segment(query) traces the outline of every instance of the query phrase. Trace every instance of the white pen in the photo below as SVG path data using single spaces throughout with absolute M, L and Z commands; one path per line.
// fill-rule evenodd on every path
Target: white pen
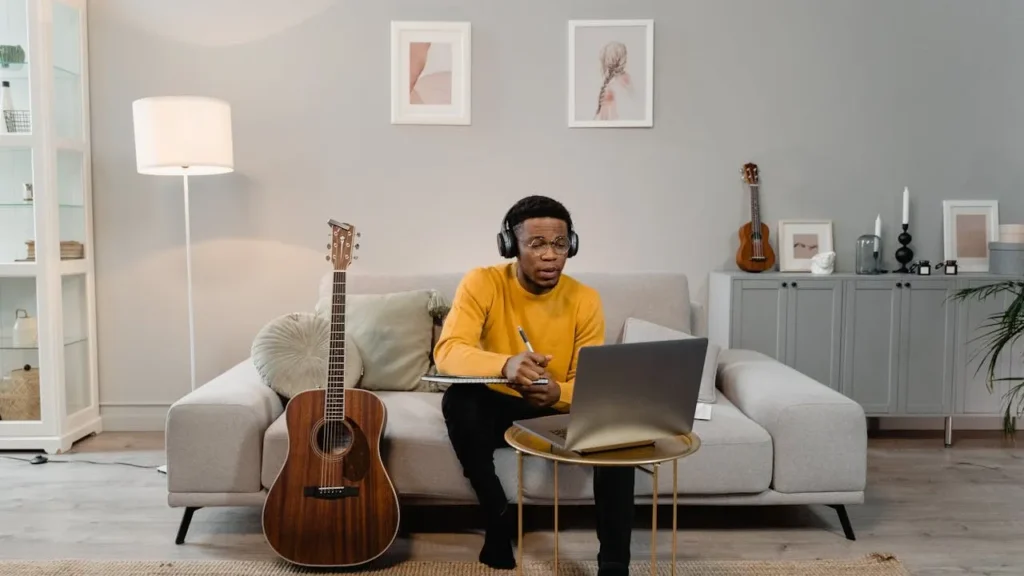
M 527 348 L 529 352 L 533 353 L 534 351 L 522 327 L 520 325 L 518 328 L 519 333 Z

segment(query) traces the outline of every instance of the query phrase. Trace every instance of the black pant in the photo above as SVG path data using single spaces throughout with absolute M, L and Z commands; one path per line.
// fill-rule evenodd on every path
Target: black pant
M 443 397 L 442 408 L 452 446 L 490 524 L 506 510 L 508 500 L 495 471 L 493 455 L 495 448 L 507 446 L 503 436 L 513 421 L 558 413 L 552 408 L 535 407 L 522 398 L 500 393 L 482 385 L 456 384 L 449 387 Z M 630 544 L 634 510 L 634 491 L 635 475 L 633 467 L 595 467 L 593 483 L 597 516 L 597 534 L 600 544 L 599 562 L 628 563 L 630 558 Z

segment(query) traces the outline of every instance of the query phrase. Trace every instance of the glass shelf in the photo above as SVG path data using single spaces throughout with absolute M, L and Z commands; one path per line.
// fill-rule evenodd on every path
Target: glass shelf
M 34 202 L 22 202 L 18 203 L 4 202 L 0 202 L 0 208 L 30 208 L 34 207 Z M 60 204 L 59 207 L 62 208 L 84 209 L 84 205 L 76 204 Z
M 5 351 L 21 351 L 26 352 L 39 350 L 39 346 L 27 347 L 22 347 L 14 346 L 13 339 L 10 337 L 2 337 L 0 340 L 0 350 Z M 78 337 L 76 338 L 65 338 L 64 346 L 68 346 L 85 343 L 88 341 L 86 337 Z

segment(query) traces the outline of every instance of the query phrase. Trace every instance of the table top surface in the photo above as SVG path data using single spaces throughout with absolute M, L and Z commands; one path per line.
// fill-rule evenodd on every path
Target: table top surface
M 513 425 L 505 432 L 504 439 L 511 447 L 528 454 L 559 462 L 576 464 L 600 466 L 627 466 L 650 465 L 678 459 L 695 453 L 701 445 L 699 437 L 693 432 L 687 434 L 659 439 L 652 445 L 582 454 L 553 446 L 549 441 Z

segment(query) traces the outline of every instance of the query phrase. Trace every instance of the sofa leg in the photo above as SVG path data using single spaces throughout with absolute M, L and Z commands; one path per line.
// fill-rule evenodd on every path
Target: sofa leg
M 183 544 L 191 522 L 194 512 L 200 508 L 198 507 L 186 507 L 178 531 L 175 542 L 178 545 Z
M 830 505 L 830 507 L 836 510 L 838 514 L 845 536 L 849 540 L 853 541 L 856 540 L 854 532 L 844 505 Z

